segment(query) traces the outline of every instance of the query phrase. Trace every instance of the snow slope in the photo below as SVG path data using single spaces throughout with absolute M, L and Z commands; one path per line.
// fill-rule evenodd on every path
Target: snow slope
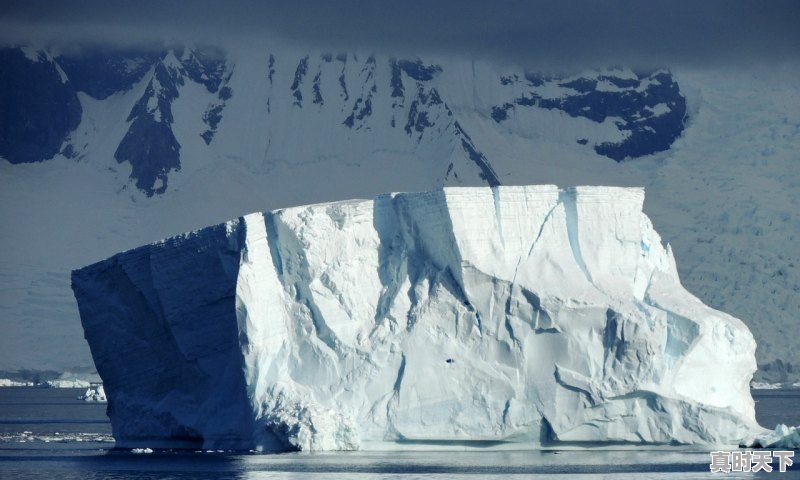
M 647 95 L 667 95 L 654 87 L 659 71 L 644 77 L 638 86 L 619 87 L 639 77 L 629 71 L 589 72 L 566 79 L 549 79 L 491 63 L 449 58 L 406 61 L 360 53 L 337 56 L 270 45 L 228 52 L 223 61 L 190 50 L 114 63 L 113 80 L 99 86 L 87 83 L 85 72 L 61 57 L 53 57 L 76 87 L 82 113 L 80 125 L 65 138 L 61 152 L 45 162 L 16 164 L 0 160 L 0 218 L 6 227 L 0 236 L 1 369 L 48 368 L 63 370 L 91 365 L 68 284 L 68 271 L 123 250 L 252 211 L 345 198 L 367 198 L 385 191 L 421 191 L 452 185 L 552 183 L 644 186 L 649 194 L 644 209 L 677 253 L 682 281 L 708 304 L 732 313 L 750 325 L 758 342 L 759 380 L 798 381 L 800 360 L 791 333 L 797 329 L 794 313 L 800 309 L 798 254 L 792 246 L 800 229 L 800 170 L 795 168 L 800 137 L 800 95 L 792 71 L 754 72 L 672 71 L 672 79 L 681 90 L 667 101 Z M 685 96 L 687 120 L 668 149 L 619 163 L 595 151 L 598 145 L 624 145 L 628 139 L 649 135 L 648 127 L 672 139 L 674 123 L 664 131 L 658 119 L 680 109 Z M 169 137 L 159 121 L 170 117 L 169 130 L 180 147 L 176 158 L 154 145 L 144 151 L 119 148 L 135 125 L 143 125 L 140 140 Z M 600 106 L 616 88 L 633 92 L 629 111 L 604 113 Z M 166 97 L 157 78 L 156 61 L 164 65 L 178 95 Z M 500 107 L 507 117 L 497 121 L 494 108 Z M 119 72 L 119 65 L 130 67 L 129 78 Z M 89 71 L 103 71 L 93 62 Z
M 328 203 L 255 214 L 126 252 L 73 273 L 73 285 L 87 339 L 107 391 L 117 446 L 199 447 L 280 450 L 343 450 L 423 446 L 431 442 L 473 445 L 488 442 L 526 446 L 565 442 L 701 443 L 736 444 L 758 431 L 749 384 L 755 365 L 755 343 L 747 327 L 739 320 L 707 307 L 681 287 L 670 248 L 664 247 L 642 210 L 643 190 L 606 187 L 579 187 L 563 190 L 547 185 L 526 187 L 452 188 L 430 192 L 378 196 L 375 200 Z

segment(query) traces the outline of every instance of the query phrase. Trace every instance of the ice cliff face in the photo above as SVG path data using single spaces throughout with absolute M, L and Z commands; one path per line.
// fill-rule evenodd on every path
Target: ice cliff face
M 748 385 L 755 368 L 755 341 L 743 322 L 705 306 L 680 285 L 674 259 L 642 211 L 644 191 L 636 188 L 531 186 L 527 187 L 449 188 L 433 192 L 383 195 L 371 201 L 337 202 L 258 213 L 123 253 L 73 272 L 73 285 L 87 339 L 108 395 L 109 411 L 118 445 L 289 450 L 332 450 L 423 447 L 427 445 L 515 446 L 591 442 L 735 444 L 758 429 Z

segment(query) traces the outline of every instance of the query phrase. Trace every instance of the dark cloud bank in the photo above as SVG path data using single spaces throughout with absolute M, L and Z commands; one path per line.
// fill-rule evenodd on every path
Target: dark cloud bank
M 5 44 L 25 42 L 48 43 L 150 45 L 167 39 L 225 44 L 276 40 L 315 47 L 348 49 L 357 48 L 416 54 L 436 53 L 488 57 L 521 64 L 542 64 L 553 65 L 614 63 L 635 65 L 794 64 L 798 62 L 797 48 L 800 43 L 800 2 L 796 0 L 620 1 L 438 1 L 434 0 L 265 2 L 247 1 L 100 1 L 6 1 L 0 7 L 0 38 Z

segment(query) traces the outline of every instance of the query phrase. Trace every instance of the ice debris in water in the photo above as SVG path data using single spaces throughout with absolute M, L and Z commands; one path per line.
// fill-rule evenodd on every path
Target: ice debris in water
M 105 443 L 108 442 L 114 442 L 114 438 L 107 434 L 86 432 L 76 433 L 62 433 L 58 432 L 50 433 L 39 433 L 35 434 L 29 431 L 20 432 L 0 433 L 0 443 L 34 443 L 38 442 L 49 443 L 95 442 Z

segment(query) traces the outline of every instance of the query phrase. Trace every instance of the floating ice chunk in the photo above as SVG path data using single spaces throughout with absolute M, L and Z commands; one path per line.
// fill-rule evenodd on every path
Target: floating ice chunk
M 150 448 L 133 448 L 132 450 L 131 448 L 131 453 L 138 454 L 149 454 L 154 452 L 154 450 Z
M 103 385 L 99 384 L 94 384 L 89 386 L 84 394 L 78 397 L 79 400 L 83 400 L 86 402 L 94 402 L 103 403 L 107 402 L 105 391 Z
M 777 448 L 800 449 L 800 426 L 790 427 L 783 424 L 778 424 L 774 431 L 767 431 L 760 435 L 756 436 L 754 440 L 750 441 L 747 446 L 766 448 Z

